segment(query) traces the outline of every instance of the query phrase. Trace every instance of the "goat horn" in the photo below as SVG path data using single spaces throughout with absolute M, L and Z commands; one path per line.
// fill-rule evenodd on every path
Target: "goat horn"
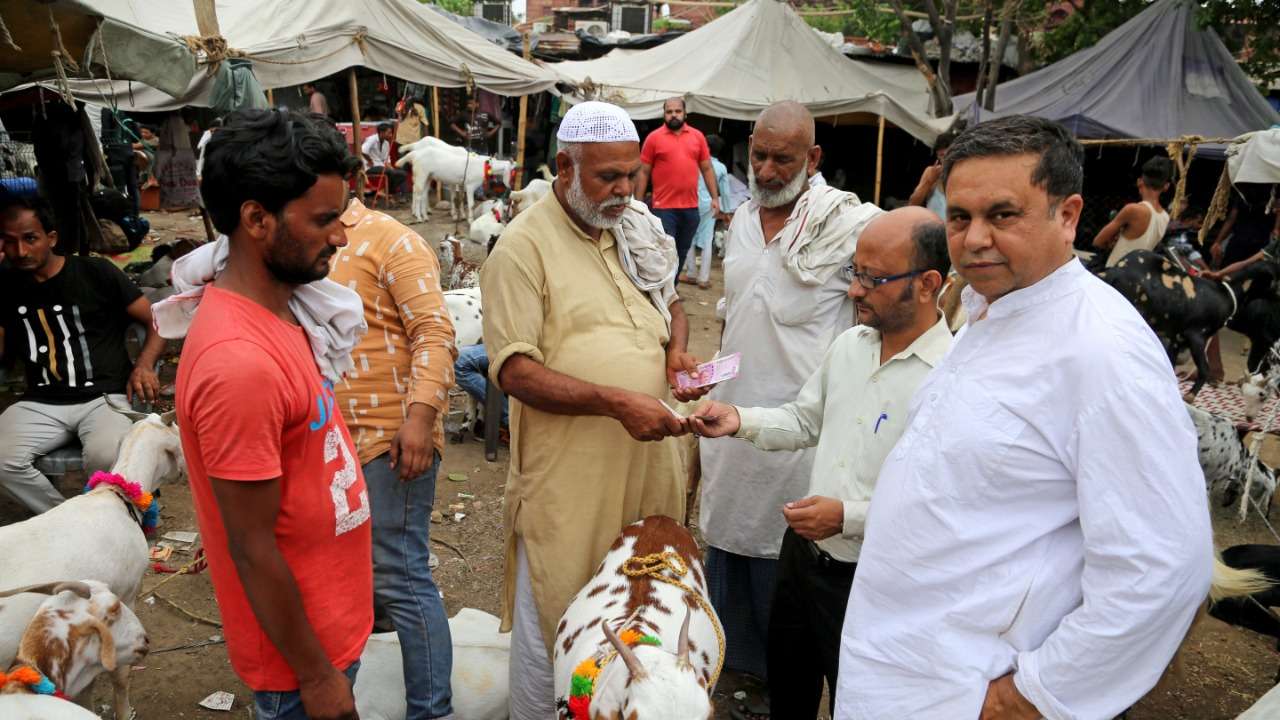
M 146 418 L 149 414 L 136 411 L 129 406 L 120 404 L 113 400 L 110 396 L 104 395 L 104 399 L 109 407 L 116 412 L 127 417 L 131 420 L 135 422 L 140 420 Z
M 639 679 L 646 676 L 646 672 L 643 665 L 635 655 L 632 649 L 622 642 L 610 628 L 607 622 L 602 621 L 601 626 L 607 639 L 613 646 L 626 665 L 633 679 Z
M 88 599 L 92 593 L 91 589 L 86 583 L 79 581 L 57 581 L 52 582 L 30 585 L 0 592 L 0 598 L 13 596 L 26 593 L 34 593 L 50 595 L 55 595 L 65 590 L 70 590 L 82 597 Z
M 685 664 L 689 664 L 689 656 L 690 652 L 689 643 L 689 630 L 692 611 L 692 607 L 687 607 L 687 612 L 680 631 L 677 656 L 678 662 Z
M 171 427 L 176 419 L 176 409 L 165 412 L 159 416 L 163 424 Z

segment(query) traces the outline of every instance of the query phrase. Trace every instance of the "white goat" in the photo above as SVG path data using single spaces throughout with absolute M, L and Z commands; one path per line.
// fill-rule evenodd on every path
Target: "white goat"
M 492 247 L 505 229 L 506 225 L 492 213 L 486 213 L 471 221 L 468 233 L 468 239 L 477 244 L 484 246 L 488 249 Z
M 1275 471 L 1250 455 L 1236 426 L 1228 419 L 1208 412 L 1200 408 L 1187 404 L 1186 409 L 1192 420 L 1198 434 L 1198 458 L 1206 480 L 1207 489 L 1211 494 L 1215 487 L 1223 487 L 1223 505 L 1227 506 L 1235 502 L 1245 487 L 1249 487 L 1253 500 L 1265 513 L 1269 513 L 1276 486 Z M 1252 481 L 1247 477 L 1252 473 Z
M 483 333 L 483 313 L 480 287 L 474 287 L 444 292 L 445 300 L 455 332 L 455 343 L 458 348 L 482 343 Z M 457 394 L 462 398 L 463 410 L 462 425 L 458 428 L 451 428 L 450 432 L 473 429 L 476 420 L 483 417 L 483 407 L 478 405 L 472 396 L 459 388 L 455 388 L 450 391 L 451 395 Z
M 531 180 L 522 190 L 511 192 L 509 197 L 511 209 L 511 217 L 514 217 L 535 203 L 547 194 L 551 192 L 554 179 L 550 180 L 536 178 Z
M 443 286 L 444 290 L 454 290 L 467 288 L 478 287 L 479 281 L 479 265 L 464 258 L 461 242 L 455 237 L 449 234 L 439 244 L 439 258 L 444 280 Z
M 86 578 L 104 583 L 125 605 L 131 605 L 137 596 L 149 560 L 147 540 L 128 502 L 110 486 L 101 485 L 91 492 L 72 498 L 39 516 L 0 528 L 0 547 L 28 547 L 22 554 L 10 553 L 0 558 L 0 576 L 6 583 L 29 584 L 54 582 L 67 577 Z M 153 493 L 161 483 L 181 477 L 186 472 L 173 411 L 162 415 L 138 413 L 112 404 L 112 408 L 136 421 L 124 439 L 112 472 L 140 485 L 143 491 Z M 22 597 L 7 599 L 0 615 L 0 667 L 12 661 L 18 651 L 20 640 L 39 603 Z M 118 692 L 127 692 L 127 664 L 112 676 Z
M 479 610 L 464 608 L 448 621 L 452 643 L 452 671 L 451 676 L 453 717 L 457 720 L 507 720 L 509 698 L 508 677 L 510 634 L 499 634 L 499 619 Z M 404 720 L 406 716 L 405 689 L 401 649 L 396 632 L 372 634 L 361 656 L 361 667 L 353 688 L 358 714 L 362 720 Z
M 1244 401 L 1246 419 L 1251 422 L 1262 413 L 1263 407 L 1268 399 L 1280 393 L 1280 340 L 1269 349 L 1269 366 L 1265 375 L 1260 373 L 1250 374 L 1241 380 L 1240 386 Z
M 713 714 L 709 695 L 722 662 L 723 637 L 718 618 L 710 608 L 700 552 L 690 533 L 676 521 L 663 516 L 652 516 L 624 528 L 595 573 L 579 591 L 561 618 L 553 648 L 555 696 L 568 709 L 587 704 L 590 718 L 615 718 L 709 720 Z M 587 680 L 588 692 L 575 696 L 573 680 L 579 669 L 591 661 L 598 668 L 593 681 Z M 685 590 L 668 583 L 680 582 Z
M 0 597 L 37 597 L 39 606 L 21 636 L 19 651 L 9 670 L 24 666 L 36 669 L 68 698 L 78 697 L 103 671 L 112 673 L 115 683 L 115 714 L 118 719 L 131 718 L 132 712 L 127 693 L 127 670 L 146 656 L 149 644 L 144 628 L 134 612 L 101 581 L 88 580 L 28 586 L 1 593 Z M 50 719 L 96 717 L 68 702 L 57 698 L 57 704 L 41 701 L 28 686 L 12 683 L 0 690 L 0 717 Z
M 498 176 L 506 186 L 511 187 L 515 162 L 467 152 L 463 149 L 435 140 L 426 143 L 425 139 L 412 144 L 397 162 L 397 168 L 412 164 L 414 177 L 413 210 L 414 217 L 420 221 L 429 220 L 428 183 L 433 178 L 445 186 L 460 186 L 465 194 L 467 205 L 467 217 L 473 216 L 475 192 L 484 185 L 487 177 Z

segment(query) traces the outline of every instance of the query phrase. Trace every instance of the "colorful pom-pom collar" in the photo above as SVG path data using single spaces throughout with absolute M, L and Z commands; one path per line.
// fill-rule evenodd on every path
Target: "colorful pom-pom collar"
M 0 672 L 0 687 L 16 682 L 27 686 L 34 694 L 47 695 L 65 699 L 65 694 L 58 690 L 52 681 L 32 666 L 19 666 L 8 673 Z
M 590 720 L 590 707 L 594 692 L 597 678 L 604 669 L 617 655 L 616 650 L 611 650 L 607 654 L 594 656 L 579 663 L 572 673 L 567 704 L 570 718 L 574 720 Z M 661 646 L 661 641 L 656 636 L 645 634 L 633 628 L 629 628 L 621 632 L 618 639 L 629 648 L 639 645 Z
M 110 486 L 128 500 L 138 511 L 137 519 L 146 536 L 153 535 L 158 525 L 158 506 L 150 492 L 143 491 L 140 484 L 128 481 L 121 475 L 99 471 L 93 474 L 83 492 L 87 493 L 101 486 Z

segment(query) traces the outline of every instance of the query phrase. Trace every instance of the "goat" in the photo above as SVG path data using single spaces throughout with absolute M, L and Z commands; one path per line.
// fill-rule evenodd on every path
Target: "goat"
M 498 177 L 507 187 L 511 186 L 515 165 L 513 161 L 499 159 L 467 152 L 463 149 L 448 145 L 440 141 L 424 142 L 425 138 L 413 144 L 412 148 L 397 161 L 397 168 L 412 164 L 414 177 L 413 208 L 414 217 L 420 221 L 429 220 L 429 208 L 427 188 L 430 179 L 434 178 L 443 185 L 460 186 L 466 194 L 468 218 L 473 215 L 475 193 L 489 177 Z
M 483 311 L 479 286 L 465 289 L 444 292 L 445 300 L 455 332 L 455 343 L 458 348 L 481 343 L 483 334 Z M 456 394 L 462 398 L 463 408 L 463 418 L 461 426 L 449 429 L 451 432 L 474 429 L 476 419 L 482 419 L 484 406 L 477 404 L 472 396 L 459 388 L 455 388 L 450 391 L 451 395 Z
M 506 225 L 495 216 L 499 210 L 495 207 L 495 213 L 483 214 L 471 222 L 468 231 L 468 239 L 475 243 L 490 249 L 497 239 L 505 229 Z
M 126 689 L 130 665 L 142 661 L 149 649 L 149 642 L 142 624 L 132 610 L 101 581 L 87 580 L 78 582 L 57 582 L 28 586 L 0 593 L 0 597 L 43 594 L 36 611 L 22 634 L 18 653 L 10 668 L 9 683 L 0 688 L 0 717 L 85 718 L 84 711 L 72 711 L 71 704 L 58 699 L 58 705 L 48 705 L 49 712 L 35 713 L 32 699 L 37 692 L 57 691 L 67 698 L 76 698 L 104 671 L 123 681 L 115 684 L 115 716 L 119 720 L 133 716 Z M 21 667 L 33 668 L 53 685 L 37 689 L 26 683 L 14 682 L 14 670 Z
M 125 605 L 131 606 L 139 592 L 148 561 L 148 545 L 133 506 L 108 484 L 73 498 L 38 516 L 0 528 L 0 547 L 28 547 L 25 553 L 0 556 L 0 578 L 12 583 L 44 583 L 68 577 L 86 578 L 104 583 Z M 152 494 L 161 483 L 179 478 L 186 472 L 173 411 L 160 415 L 139 413 L 112 404 L 112 408 L 136 421 L 124 440 L 112 471 Z M 19 649 L 20 639 L 38 604 L 13 597 L 0 613 L 0 667 L 10 663 Z M 112 677 L 118 692 L 127 692 L 127 665 Z
M 507 720 L 509 700 L 508 677 L 510 634 L 499 634 L 499 619 L 479 610 L 464 608 L 449 620 L 453 662 L 451 677 L 453 716 L 462 720 Z M 361 720 L 404 720 L 406 716 L 405 691 L 402 654 L 397 633 L 388 632 L 372 634 L 360 658 L 361 667 L 353 688 L 357 710 Z
M 1257 459 L 1250 456 L 1244 444 L 1242 435 L 1231 421 L 1188 404 L 1186 408 L 1197 430 L 1199 459 L 1209 492 L 1219 485 L 1223 487 L 1223 505 L 1228 506 L 1235 502 L 1243 488 L 1249 485 L 1253 501 L 1265 512 L 1269 513 L 1276 486 L 1275 471 Z M 1251 471 L 1254 476 L 1252 482 L 1246 482 L 1246 476 Z
M 1226 325 L 1255 339 L 1256 332 L 1253 326 L 1243 324 L 1244 316 L 1237 311 L 1257 297 L 1268 293 L 1277 273 L 1276 265 L 1269 261 L 1253 263 L 1237 273 L 1227 282 L 1219 282 L 1189 275 L 1169 260 L 1154 252 L 1142 250 L 1129 253 L 1115 266 L 1099 272 L 1098 276 L 1127 298 L 1134 305 L 1162 342 L 1173 366 L 1177 364 L 1179 352 L 1188 349 L 1197 368 L 1197 378 L 1187 397 L 1192 400 L 1210 376 L 1205 350 L 1208 340 Z
M 509 196 L 511 211 L 511 217 L 515 217 L 521 212 L 531 206 L 540 199 L 551 192 L 554 178 L 548 179 L 534 178 L 523 189 L 511 192 Z
M 1280 340 L 1276 340 L 1264 353 L 1260 353 L 1258 365 L 1250 364 L 1250 369 L 1264 364 L 1261 360 L 1266 359 L 1265 375 L 1261 368 L 1241 380 L 1241 391 L 1244 401 L 1246 419 L 1252 421 L 1260 415 L 1267 400 L 1280 392 L 1280 354 Z M 1251 347 L 1250 358 L 1254 357 L 1255 349 Z
M 443 289 L 452 290 L 479 287 L 479 265 L 467 260 L 463 257 L 461 242 L 455 237 L 449 234 L 439 244 L 441 268 L 448 267 L 448 274 L 444 276 Z
M 689 532 L 670 517 L 652 516 L 625 527 L 593 575 L 572 600 L 557 627 L 554 649 L 555 691 L 560 720 L 623 717 L 650 720 L 655 718 L 708 719 L 713 715 L 710 695 L 723 661 L 723 630 L 707 599 L 707 590 L 698 547 Z M 675 638 L 675 652 L 669 649 Z

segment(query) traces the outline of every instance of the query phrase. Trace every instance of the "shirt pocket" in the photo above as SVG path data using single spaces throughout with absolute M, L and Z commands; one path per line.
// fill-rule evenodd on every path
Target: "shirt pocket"
M 779 271 L 774 284 L 772 296 L 769 300 L 769 312 L 776 323 L 786 326 L 802 326 L 814 320 L 823 306 L 824 296 L 830 291 L 824 286 L 807 285 L 796 280 L 784 267 Z
M 923 474 L 922 482 L 939 496 L 965 503 L 991 500 L 995 492 L 994 485 L 1001 477 L 1008 453 L 1014 448 L 1027 425 L 1025 421 L 985 394 L 980 388 L 968 383 L 954 383 L 944 390 L 935 386 L 924 399 L 937 405 L 932 420 L 938 466 Z

